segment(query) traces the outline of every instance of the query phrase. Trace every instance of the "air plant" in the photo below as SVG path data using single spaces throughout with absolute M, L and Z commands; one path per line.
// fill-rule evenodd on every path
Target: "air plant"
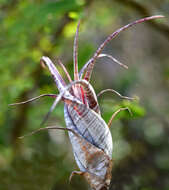
M 70 83 L 67 85 L 58 71 L 56 67 L 48 57 L 43 56 L 40 61 L 42 65 L 48 68 L 52 75 L 59 91 L 59 95 L 53 94 L 44 94 L 37 97 L 24 102 L 16 103 L 10 105 L 24 104 L 45 96 L 49 96 L 55 98 L 55 100 L 43 122 L 43 125 L 60 100 L 64 102 L 64 113 L 66 128 L 57 127 L 53 126 L 42 128 L 32 132 L 31 135 L 41 130 L 48 129 L 54 129 L 67 130 L 68 132 L 74 155 L 75 159 L 80 171 L 73 171 L 70 177 L 70 181 L 74 174 L 83 175 L 90 185 L 92 189 L 97 190 L 105 190 L 109 189 L 110 184 L 111 180 L 112 160 L 112 152 L 113 148 L 112 137 L 109 129 L 112 123 L 113 118 L 122 110 L 129 109 L 127 108 L 122 108 L 116 111 L 112 116 L 107 125 L 101 116 L 100 110 L 96 94 L 90 82 L 91 75 L 95 64 L 97 59 L 103 57 L 107 57 L 116 63 L 124 67 L 124 68 L 128 68 L 127 66 L 121 63 L 112 56 L 107 54 L 100 54 L 105 46 L 122 31 L 136 24 L 146 21 L 158 18 L 162 18 L 164 16 L 158 15 L 137 20 L 117 30 L 109 36 L 106 39 L 99 47 L 92 58 L 84 65 L 82 69 L 78 73 L 78 37 L 80 21 L 78 24 L 75 37 L 74 44 L 73 56 L 74 62 L 74 80 L 73 82 L 69 74 L 64 66 L 60 60 L 58 60 L 59 65 L 61 66 L 67 77 Z M 132 100 L 133 98 L 126 97 L 121 95 L 116 91 L 112 89 L 107 89 L 98 94 L 98 96 L 107 91 L 114 92 L 122 98 Z

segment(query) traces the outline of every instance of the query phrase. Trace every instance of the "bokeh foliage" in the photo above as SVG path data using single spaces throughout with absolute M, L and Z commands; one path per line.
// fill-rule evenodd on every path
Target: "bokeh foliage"
M 0 190 L 18 190 L 77 189 L 88 189 L 84 180 L 79 177 L 75 177 L 70 185 L 67 181 L 72 170 L 77 169 L 67 134 L 57 131 L 42 132 L 19 141 L 18 137 L 38 128 L 45 115 L 53 102 L 53 98 L 45 98 L 29 104 L 10 108 L 8 104 L 21 101 L 45 93 L 58 93 L 52 78 L 47 70 L 42 69 L 39 62 L 41 56 L 46 55 L 56 62 L 57 56 L 61 59 L 72 76 L 73 72 L 72 57 L 73 41 L 78 19 L 82 19 L 79 44 L 79 64 L 80 68 L 93 54 L 100 43 L 111 33 L 116 29 L 138 18 L 155 14 L 163 14 L 167 17 L 164 21 L 158 20 L 137 26 L 122 34 L 105 48 L 104 52 L 111 54 L 130 67 L 127 71 L 105 59 L 98 60 L 91 81 L 97 93 L 101 90 L 107 88 L 112 88 L 124 95 L 137 97 L 135 101 L 130 102 L 119 98 L 111 93 L 104 94 L 99 99 L 103 117 L 107 123 L 114 111 L 121 107 L 131 108 L 132 116 L 126 111 L 120 113 L 114 120 L 111 128 L 114 144 L 114 151 L 112 156 L 114 164 L 111 189 L 127 189 L 155 190 L 160 189 L 169 190 L 169 137 L 169 106 L 168 101 L 169 95 L 169 57 L 168 52 L 169 28 L 167 24 L 169 3 L 167 0 L 142 1 L 126 0 L 103 1 L 87 0 L 64 0 L 56 1 L 50 0 L 24 1 L 12 0 L 0 0 L 0 82 L 0 105 L 1 109 L 0 116 Z M 52 114 L 46 125 L 54 125 L 65 126 L 63 115 L 63 104 L 60 103 Z M 64 72 L 58 67 L 60 72 L 66 80 Z

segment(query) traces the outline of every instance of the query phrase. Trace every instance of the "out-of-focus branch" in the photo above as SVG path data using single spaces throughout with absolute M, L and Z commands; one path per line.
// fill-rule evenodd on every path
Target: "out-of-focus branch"
M 117 2 L 129 7 L 138 12 L 141 16 L 145 17 L 147 16 L 151 16 L 152 14 L 151 15 L 151 10 L 147 7 L 146 7 L 143 5 L 135 1 L 131 0 L 114 0 Z M 156 22 L 155 20 L 151 20 L 150 22 L 146 22 L 146 24 L 148 24 L 152 26 L 155 30 L 157 30 L 167 37 L 168 41 L 169 39 L 169 26 L 165 24 Z
M 13 129 L 11 133 L 11 143 L 12 143 L 14 147 L 14 151 L 15 151 L 19 150 L 17 138 L 22 135 L 22 131 L 25 129 L 27 122 L 28 118 L 27 117 L 27 113 L 29 109 L 30 105 L 29 104 L 25 104 L 18 107 L 18 114 L 17 118 L 13 121 Z M 68 24 L 71 20 L 66 14 L 63 18 L 63 21 L 57 29 L 57 31 L 53 34 L 54 38 L 54 41 L 55 43 L 60 36 L 61 35 L 64 28 L 66 24 Z M 31 78 L 34 80 L 32 81 L 39 81 L 40 76 L 42 72 L 42 69 L 39 64 L 34 71 L 33 73 L 32 71 Z M 32 89 L 31 90 L 27 90 L 21 93 L 19 97 L 18 96 L 18 100 L 24 100 L 28 99 L 29 94 L 31 93 Z M 34 90 L 39 86 L 38 82 L 34 85 Z M 42 52 L 46 55 L 50 56 L 50 52 Z M 35 47 L 33 43 L 34 49 Z M 35 43 L 38 44 L 40 43 Z M 55 44 L 54 42 L 53 44 Z
M 7 2 L 3 4 L 3 2 L 0 6 L 0 8 L 2 11 L 6 11 L 5 12 L 15 8 L 18 4 L 18 0 L 12 0 L 8 2 Z

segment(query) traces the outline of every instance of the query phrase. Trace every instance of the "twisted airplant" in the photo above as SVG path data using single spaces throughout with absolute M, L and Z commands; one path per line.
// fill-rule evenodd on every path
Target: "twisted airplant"
M 101 54 L 102 51 L 106 44 L 110 42 L 114 38 L 122 31 L 136 24 L 153 19 L 160 18 L 164 16 L 158 15 L 137 20 L 117 30 L 109 36 L 106 39 L 99 47 L 92 58 L 84 65 L 82 69 L 78 73 L 78 34 L 80 22 L 79 21 L 75 36 L 73 56 L 74 60 L 74 80 L 73 82 L 69 74 L 64 66 L 60 60 L 58 60 L 59 65 L 61 66 L 67 77 L 70 83 L 67 85 L 58 71 L 56 67 L 48 57 L 42 57 L 40 62 L 43 66 L 47 66 L 53 77 L 57 87 L 59 91 L 59 95 L 53 94 L 44 94 L 37 97 L 24 102 L 16 103 L 10 105 L 22 104 L 30 102 L 35 100 L 44 96 L 50 96 L 56 99 L 44 120 L 45 122 L 49 115 L 54 109 L 61 99 L 64 103 L 64 113 L 66 128 L 55 127 L 51 127 L 41 128 L 31 133 L 32 134 L 38 131 L 45 129 L 54 129 L 67 130 L 69 134 L 70 142 L 71 142 L 75 159 L 80 171 L 73 171 L 70 177 L 70 180 L 74 174 L 78 174 L 84 176 L 90 185 L 92 189 L 97 190 L 108 190 L 111 181 L 112 159 L 112 149 L 113 151 L 112 137 L 109 129 L 111 125 L 113 119 L 118 112 L 128 108 L 122 108 L 116 111 L 112 116 L 108 124 L 107 125 L 101 116 L 100 110 L 96 94 L 91 84 L 89 83 L 93 69 L 97 59 L 103 57 L 107 57 L 116 63 L 126 68 L 128 67 L 121 63 L 112 56 L 105 54 Z M 119 93 L 114 90 L 109 89 L 101 92 L 99 95 L 107 91 L 111 91 L 115 93 L 122 98 L 133 99 L 128 97 L 120 95 Z

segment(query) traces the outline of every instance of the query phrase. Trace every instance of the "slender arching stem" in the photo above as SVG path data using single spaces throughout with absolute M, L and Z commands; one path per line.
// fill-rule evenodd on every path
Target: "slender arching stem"
M 126 110 L 128 110 L 128 111 L 132 117 L 132 113 L 131 110 L 127 107 L 124 108 L 120 108 L 112 114 L 112 115 L 108 123 L 108 127 L 110 128 L 113 120 L 119 112 Z
M 92 73 L 93 68 L 95 64 L 97 58 L 102 51 L 103 49 L 109 42 L 123 31 L 134 25 L 150 20 L 159 18 L 163 18 L 165 16 L 160 15 L 156 15 L 154 16 L 148 17 L 137 20 L 122 27 L 114 32 L 105 39 L 105 40 L 99 47 L 92 58 L 91 57 L 90 63 L 89 63 L 87 68 L 86 71 L 84 78 L 85 80 L 89 81 Z
M 43 97 L 48 97 L 46 96 L 50 97 L 55 98 L 58 96 L 55 94 L 42 94 L 42 95 L 35 97 L 25 101 L 11 104 L 8 105 L 11 106 L 20 105 L 32 102 L 39 99 Z
M 49 127 L 40 128 L 29 133 L 23 136 L 20 136 L 19 139 L 22 139 L 28 136 L 30 136 L 34 135 L 34 134 L 44 130 L 50 130 L 53 129 L 51 130 L 55 129 L 56 131 L 56 129 L 68 131 L 72 132 L 72 133 L 78 137 L 80 136 L 74 131 L 72 129 L 60 127 L 52 126 L 47 126 Z
M 132 97 L 122 96 L 120 93 L 113 89 L 106 89 L 104 90 L 103 90 L 97 94 L 97 97 L 99 97 L 103 94 L 107 92 L 111 92 L 117 95 L 121 98 L 124 99 L 132 100 L 136 99 Z
M 72 83 L 72 80 L 66 68 L 63 63 L 62 63 L 60 59 L 58 59 L 58 63 L 62 68 L 66 75 L 70 83 L 71 81 Z
M 106 57 L 110 59 L 115 63 L 118 64 L 126 69 L 128 69 L 128 66 L 122 63 L 115 58 L 111 55 L 107 54 L 102 54 L 98 55 L 97 59 Z M 84 72 L 85 72 L 89 65 L 90 63 L 91 65 L 91 60 L 93 59 L 90 59 L 82 68 L 79 73 L 79 78 L 82 79 L 83 77 Z

